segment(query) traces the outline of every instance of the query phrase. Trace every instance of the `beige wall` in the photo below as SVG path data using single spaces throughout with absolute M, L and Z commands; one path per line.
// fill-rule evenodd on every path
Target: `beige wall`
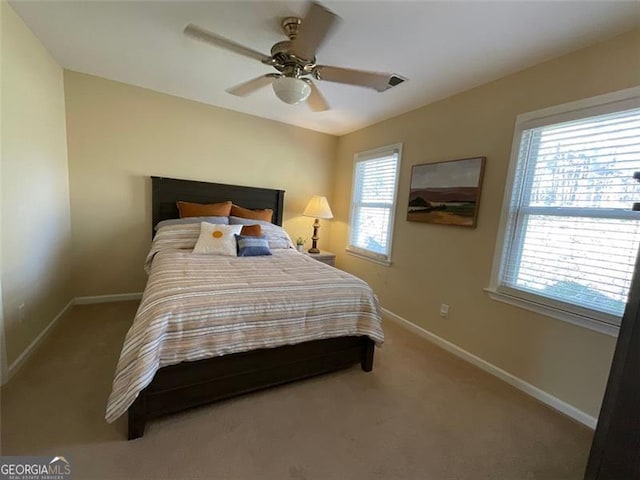
M 312 220 L 300 215 L 312 194 L 329 194 L 337 142 L 336 137 L 174 97 L 92 76 L 66 71 L 65 76 L 72 223 L 74 254 L 74 291 L 77 296 L 112 294 L 143 291 L 146 280 L 142 267 L 150 242 L 151 214 L 150 175 L 283 189 L 286 193 L 285 227 L 291 235 L 310 237 Z M 328 237 L 331 229 L 323 226 L 323 235 Z
M 331 249 L 339 253 L 338 266 L 368 281 L 378 294 L 383 306 L 397 314 L 594 416 L 598 414 L 614 346 L 614 338 L 489 299 L 483 289 L 489 282 L 516 114 L 630 87 L 640 84 L 640 34 L 638 30 L 593 47 L 565 56 L 342 137 L 339 141 L 332 207 L 337 218 L 333 220 Z M 354 153 L 397 142 L 404 142 L 391 266 L 385 267 L 345 254 Z M 487 161 L 477 230 L 407 222 L 406 217 L 411 166 L 415 164 L 486 155 Z M 448 303 L 451 308 L 447 320 L 438 316 L 440 303 Z
M 71 299 L 70 282 L 70 218 L 63 71 L 7 3 L 3 1 L 1 5 L 2 11 L 2 189 L 1 195 L 2 267 L 2 294 L 8 362 L 13 362 L 56 316 Z M 24 321 L 19 321 L 18 306 L 25 303 Z

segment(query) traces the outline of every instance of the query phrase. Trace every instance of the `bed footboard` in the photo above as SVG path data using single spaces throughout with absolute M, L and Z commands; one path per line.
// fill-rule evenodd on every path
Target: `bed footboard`
M 240 353 L 169 366 L 158 370 L 151 384 L 144 389 L 128 410 L 128 439 L 132 440 L 143 436 L 147 420 L 219 400 L 250 392 L 341 369 L 360 363 L 362 370 L 369 372 L 373 369 L 375 342 L 366 336 L 352 336 L 305 342 L 300 344 Z

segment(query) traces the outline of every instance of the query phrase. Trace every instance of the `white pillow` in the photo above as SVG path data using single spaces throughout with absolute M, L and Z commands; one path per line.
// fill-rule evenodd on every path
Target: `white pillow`
M 237 246 L 234 234 L 240 234 L 243 225 L 228 225 L 212 224 L 205 222 L 201 222 L 200 231 L 200 235 L 194 248 L 193 253 L 200 254 L 209 254 L 229 256 L 237 256 Z

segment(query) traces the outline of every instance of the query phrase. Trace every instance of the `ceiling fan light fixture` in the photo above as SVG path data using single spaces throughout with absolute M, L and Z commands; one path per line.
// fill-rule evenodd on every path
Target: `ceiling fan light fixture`
M 307 100 L 311 92 L 311 88 L 308 83 L 300 79 L 296 78 L 281 76 L 273 81 L 272 84 L 273 89 L 277 97 L 285 103 L 293 105 Z

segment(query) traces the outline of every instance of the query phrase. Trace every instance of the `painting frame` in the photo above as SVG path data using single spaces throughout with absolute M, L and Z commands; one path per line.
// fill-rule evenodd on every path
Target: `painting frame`
M 481 156 L 412 165 L 407 212 L 407 221 L 472 228 L 476 228 L 486 161 L 486 157 Z

